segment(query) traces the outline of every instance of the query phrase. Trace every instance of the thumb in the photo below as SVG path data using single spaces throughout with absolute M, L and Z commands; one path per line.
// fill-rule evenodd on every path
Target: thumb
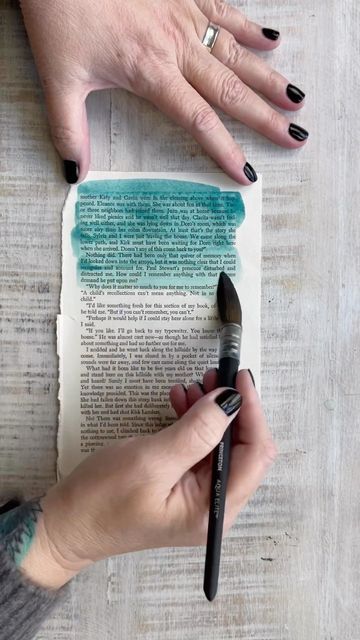
M 66 180 L 70 185 L 84 179 L 88 171 L 90 159 L 89 133 L 85 101 L 87 94 L 81 94 L 78 86 L 76 88 L 66 92 L 59 90 L 49 89 L 46 95 L 47 108 L 51 132 L 54 144 L 62 159 L 64 164 L 64 175 Z
M 166 458 L 167 476 L 174 485 L 181 478 L 184 473 L 208 455 L 220 442 L 225 431 L 236 415 L 241 406 L 242 398 L 236 390 L 231 388 L 218 388 L 197 401 L 177 422 L 157 434 L 161 446 Z

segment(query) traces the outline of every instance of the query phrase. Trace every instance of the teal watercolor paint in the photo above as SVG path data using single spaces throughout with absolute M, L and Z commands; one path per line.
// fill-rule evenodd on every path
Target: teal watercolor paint
M 235 191 L 223 191 L 218 187 L 192 182 L 161 179 L 128 179 L 122 180 L 91 181 L 78 186 L 78 198 L 75 209 L 75 224 L 71 237 L 73 252 L 77 259 L 78 282 L 83 289 L 172 288 L 209 294 L 215 289 L 220 271 L 224 270 L 233 278 L 237 277 L 241 268 L 240 259 L 235 247 L 235 234 L 245 217 L 245 208 L 240 194 Z
M 35 535 L 37 518 L 41 508 L 39 503 L 35 501 L 24 503 L 13 509 L 0 515 L 0 537 L 3 545 L 9 555 L 15 562 L 18 567 L 29 551 Z

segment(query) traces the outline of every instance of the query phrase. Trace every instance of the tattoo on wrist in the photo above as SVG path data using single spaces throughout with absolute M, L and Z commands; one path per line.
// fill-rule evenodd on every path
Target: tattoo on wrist
M 32 501 L 26 502 L 15 508 L 7 512 L 0 515 L 0 540 L 11 559 L 12 559 L 18 567 L 27 554 L 35 537 L 36 525 L 42 511 L 40 498 Z

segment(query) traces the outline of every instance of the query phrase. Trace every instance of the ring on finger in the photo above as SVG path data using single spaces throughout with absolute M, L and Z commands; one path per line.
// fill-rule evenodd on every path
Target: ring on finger
M 209 22 L 207 27 L 203 38 L 201 42 L 208 50 L 211 53 L 214 46 L 218 37 L 220 31 L 220 27 L 217 25 L 211 22 Z

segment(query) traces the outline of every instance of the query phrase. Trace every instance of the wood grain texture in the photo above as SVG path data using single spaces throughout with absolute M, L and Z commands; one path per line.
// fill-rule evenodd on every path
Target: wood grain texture
M 360 640 L 360 564 L 359 521 L 360 513 L 359 344 L 359 125 L 359 4 L 356 0 L 252 1 L 241 3 L 250 17 L 283 33 L 282 47 L 265 58 L 308 93 L 307 106 L 293 119 L 311 130 L 309 144 L 299 153 L 277 148 L 228 118 L 223 117 L 236 139 L 242 142 L 250 162 L 264 177 L 263 245 L 262 366 L 263 400 L 281 453 L 266 482 L 245 509 L 225 542 L 219 596 L 211 605 L 202 597 L 203 550 L 170 549 L 131 555 L 103 562 L 74 580 L 67 601 L 44 626 L 37 640 L 231 640 Z M 0 260 L 1 332 L 0 371 L 1 389 L 0 458 L 2 495 L 39 495 L 54 481 L 57 410 L 57 361 L 55 345 L 55 320 L 59 305 L 60 273 L 60 214 L 66 190 L 48 134 L 42 96 L 16 2 L 4 0 L 0 9 L 1 111 Z M 172 171 L 215 169 L 213 164 L 187 135 L 143 101 L 126 92 L 99 93 L 89 98 L 93 169 Z

